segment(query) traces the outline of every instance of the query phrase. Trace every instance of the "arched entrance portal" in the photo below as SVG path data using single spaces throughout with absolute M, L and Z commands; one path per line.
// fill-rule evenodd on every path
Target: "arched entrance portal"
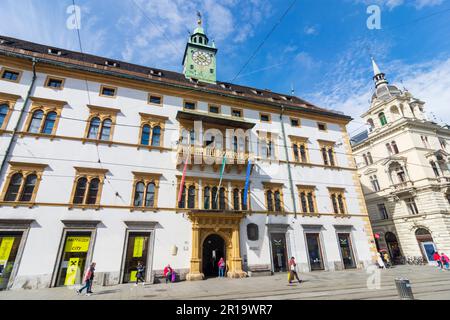
M 202 250 L 202 269 L 203 273 L 206 278 L 214 277 L 218 277 L 218 263 L 221 257 L 226 260 L 226 249 L 225 242 L 223 238 L 216 234 L 211 234 L 204 240 Z
M 429 263 L 434 263 L 433 255 L 437 250 L 436 246 L 435 245 L 431 234 L 427 229 L 423 228 L 420 228 L 416 230 L 415 234 L 421 251 L 423 256 L 428 262 Z
M 385 239 L 391 259 L 396 264 L 400 262 L 401 258 L 401 253 L 399 245 L 397 238 L 394 233 L 388 231 L 385 235 Z

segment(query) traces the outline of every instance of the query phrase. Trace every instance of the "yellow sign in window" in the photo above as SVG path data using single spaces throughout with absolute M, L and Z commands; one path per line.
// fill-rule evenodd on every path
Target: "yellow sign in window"
M 136 237 L 134 241 L 133 257 L 142 257 L 143 253 L 144 239 L 144 237 Z
M 91 237 L 78 237 L 74 236 L 76 237 L 68 237 L 66 241 L 65 250 L 65 252 L 87 252 L 89 248 L 90 238 Z
M 13 244 L 14 244 L 15 238 L 13 237 L 6 237 L 2 239 L 0 247 L 0 261 L 7 261 L 9 258 Z
M 77 274 L 81 274 L 77 271 L 79 271 L 79 263 L 80 259 L 78 258 L 70 258 L 69 263 L 68 261 L 68 266 L 65 280 L 64 285 L 69 286 L 74 285 L 76 280 Z

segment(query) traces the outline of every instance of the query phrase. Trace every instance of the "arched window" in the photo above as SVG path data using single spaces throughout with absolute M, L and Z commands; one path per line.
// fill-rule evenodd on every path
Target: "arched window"
M 234 189 L 233 192 L 233 204 L 234 210 L 240 210 L 240 193 L 239 189 Z
M 308 212 L 307 199 L 306 194 L 305 192 L 301 192 L 300 196 L 301 204 L 302 209 L 303 213 L 307 213 Z
M 161 127 L 157 126 L 156 125 L 153 129 L 152 138 L 152 146 L 160 146 L 161 131 Z
M 179 208 L 185 208 L 186 206 L 186 187 L 187 186 L 183 185 L 181 198 L 178 205 Z
M 54 125 L 57 117 L 57 113 L 55 112 L 49 112 L 46 116 L 42 133 L 47 134 L 52 134 L 53 132 Z
M 32 118 L 28 130 L 28 132 L 33 133 L 39 133 L 39 132 L 44 114 L 45 113 L 41 110 L 37 110 L 33 113 Z
M 246 201 L 244 201 L 245 189 L 244 189 L 242 190 L 241 191 L 241 210 L 246 211 L 244 210 L 248 210 L 248 205 L 249 197 L 251 196 L 247 195 L 247 197 Z
M 259 229 L 257 225 L 252 223 L 247 225 L 247 236 L 248 240 L 253 241 L 258 241 L 259 239 Z
M 143 182 L 138 182 L 136 185 L 134 199 L 134 206 L 142 206 L 144 197 L 145 186 Z
M 433 160 L 431 163 L 430 161 L 430 164 L 436 177 L 440 177 L 440 173 L 436 164 Z
M 0 128 L 2 128 L 6 117 L 8 113 L 9 107 L 7 104 L 1 104 L 0 107 Z
M 10 181 L 5 197 L 4 201 L 16 201 L 22 182 L 23 177 L 21 173 L 16 173 L 11 177 Z
M 90 125 L 88 133 L 88 138 L 91 139 L 97 139 L 101 121 L 100 120 L 99 118 L 95 117 L 90 121 Z
M 270 211 L 274 211 L 273 202 L 273 194 L 271 190 L 267 191 L 267 210 Z
M 394 154 L 398 154 L 399 152 L 398 146 L 397 145 L 395 141 L 392 141 L 391 143 L 392 149 L 394 153 Z
M 312 192 L 309 192 L 307 196 L 309 208 L 310 213 L 311 212 L 315 212 L 314 198 Z
M 236 154 L 239 150 L 238 137 L 236 136 L 234 136 L 233 141 L 233 145 L 234 151 Z
M 87 179 L 83 177 L 78 179 L 74 196 L 73 201 L 74 204 L 83 204 L 87 186 Z
M 330 164 L 328 163 L 327 150 L 324 146 L 322 149 L 321 147 L 321 151 L 324 162 L 325 166 L 326 165 Z
M 387 119 L 384 113 L 382 112 L 378 115 L 380 122 L 381 126 L 385 126 L 387 123 Z
M 20 201 L 27 202 L 31 200 L 32 198 L 35 187 L 37 181 L 37 177 L 35 174 L 31 174 L 29 175 L 28 175 L 25 181 L 25 184 L 21 194 Z
M 329 149 L 328 150 L 328 154 L 331 167 L 332 166 L 334 166 L 335 165 L 334 156 L 333 150 L 331 148 Z
M 279 191 L 275 191 L 274 193 L 275 205 L 275 211 L 280 212 L 282 211 L 281 199 L 281 195 Z
M 154 207 L 155 191 L 155 184 L 152 182 L 147 185 L 145 202 L 145 206 L 148 207 Z
M 195 186 L 190 186 L 188 190 L 188 208 L 195 208 L 195 201 L 196 193 Z
M 369 165 L 368 159 L 366 155 L 367 154 L 363 154 L 363 158 L 366 165 Z
M 112 126 L 112 121 L 109 119 L 105 119 L 102 124 L 101 135 L 100 140 L 107 141 L 110 139 L 111 128 Z
M 210 208 L 211 190 L 208 186 L 204 188 L 204 208 L 205 210 L 209 210 Z
M 213 187 L 212 190 L 212 196 L 211 194 L 212 200 L 212 208 L 213 210 L 217 210 L 218 206 L 217 201 L 217 195 L 218 189 L 217 187 Z
M 226 196 L 225 188 L 221 187 L 219 193 L 219 206 L 220 210 L 225 210 L 226 204 Z
M 149 145 L 150 141 L 150 135 L 151 129 L 149 125 L 145 125 L 142 127 L 141 144 L 144 145 Z
M 338 195 L 338 201 L 340 212 L 340 213 L 344 214 L 346 212 L 344 204 L 343 197 L 342 195 Z
M 300 151 L 301 161 L 304 163 L 308 162 L 307 161 L 306 147 L 303 145 L 300 146 Z
M 294 158 L 296 162 L 299 162 L 300 161 L 299 152 L 298 145 L 296 144 L 293 145 Z
M 368 164 L 373 164 L 373 160 L 372 156 L 370 152 L 368 152 L 367 155 Z
M 333 208 L 335 214 L 339 214 L 339 210 L 337 202 L 337 199 L 335 194 L 334 194 L 331 196 Z
M 98 195 L 100 180 L 97 178 L 95 178 L 90 181 L 89 186 L 86 202 L 86 204 L 96 204 L 97 200 L 97 195 Z
M 391 144 L 387 143 L 386 146 L 386 147 L 390 156 L 391 155 L 393 154 L 393 150 L 392 149 Z
M 374 123 L 372 119 L 368 119 L 368 122 L 367 122 L 369 126 L 369 131 L 372 132 L 375 128 L 375 127 Z

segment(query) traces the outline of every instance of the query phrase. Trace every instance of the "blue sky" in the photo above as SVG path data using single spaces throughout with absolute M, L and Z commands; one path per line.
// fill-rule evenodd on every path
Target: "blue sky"
M 293 85 L 297 95 L 323 107 L 342 111 L 354 117 L 356 121 L 350 125 L 350 131 L 357 132 L 361 127 L 360 114 L 369 107 L 368 101 L 373 89 L 370 58 L 372 54 L 391 82 L 404 85 L 409 91 L 426 102 L 430 117 L 443 122 L 450 123 L 450 50 L 450 0 L 298 0 L 238 78 L 233 82 L 289 94 Z M 75 0 L 81 8 L 81 38 L 86 52 L 159 68 L 181 71 L 182 56 L 188 33 L 196 26 L 196 10 L 203 12 L 207 33 L 219 48 L 218 63 L 218 79 L 224 81 L 232 80 L 293 1 L 243 0 L 171 0 Z M 66 28 L 67 10 L 73 0 L 1 0 L 0 5 L 0 21 L 9 21 L 0 25 L 0 34 L 75 50 L 79 49 L 75 31 Z M 365 24 L 369 16 L 366 12 L 368 5 L 378 4 L 381 9 L 381 30 L 369 30 Z

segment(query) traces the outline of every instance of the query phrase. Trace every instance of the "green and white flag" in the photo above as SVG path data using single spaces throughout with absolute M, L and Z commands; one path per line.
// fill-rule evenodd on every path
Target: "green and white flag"
M 225 168 L 226 162 L 226 152 L 224 152 L 223 157 L 221 170 L 220 175 L 220 179 L 217 194 L 216 192 L 216 196 L 215 203 L 217 203 L 217 199 L 220 192 L 221 184 L 222 184 L 223 176 Z M 218 206 L 219 208 L 219 205 Z

